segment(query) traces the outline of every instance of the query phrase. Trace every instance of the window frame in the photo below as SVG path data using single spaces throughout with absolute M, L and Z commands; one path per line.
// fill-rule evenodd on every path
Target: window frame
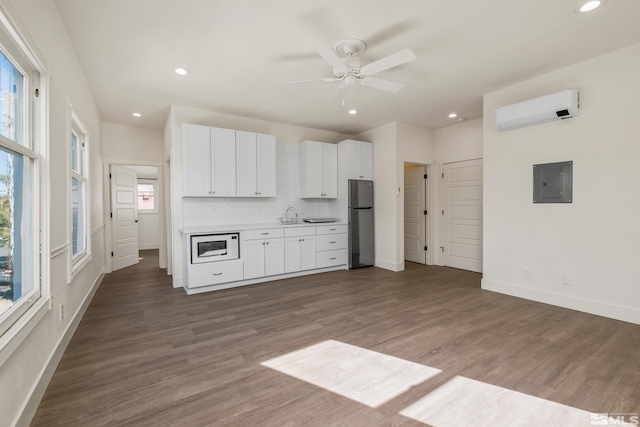
M 90 196 L 89 151 L 90 149 L 88 129 L 79 115 L 75 110 L 73 105 L 69 103 L 68 126 L 68 133 L 67 131 L 68 143 L 67 145 L 68 151 L 67 159 L 69 163 L 67 184 L 68 186 L 68 204 L 67 208 L 68 212 L 69 240 L 68 251 L 69 265 L 68 284 L 70 284 L 77 274 L 91 261 L 92 257 L 90 233 L 90 208 L 89 204 Z M 81 237 L 84 243 L 83 249 L 74 255 L 73 250 L 74 243 L 73 238 L 73 212 L 72 179 L 76 179 L 82 183 L 81 197 L 84 224 Z M 71 136 L 75 134 L 77 136 L 78 146 L 76 162 L 77 161 L 78 170 L 73 170 L 71 143 Z
M 154 205 L 153 209 L 140 209 L 139 204 L 138 205 L 138 214 L 155 214 L 159 213 L 158 200 L 158 184 L 157 179 L 147 178 L 137 178 L 137 185 L 142 184 L 149 184 L 153 185 L 153 197 Z M 140 192 L 138 187 L 138 197 L 140 197 Z
M 27 34 L 23 31 L 20 22 L 12 18 L 17 15 L 10 6 L 0 1 L 0 43 L 6 56 L 24 76 L 23 92 L 24 90 L 22 127 L 24 146 L 0 135 L 0 144 L 7 149 L 31 159 L 31 180 L 32 224 L 33 228 L 30 245 L 34 251 L 32 271 L 34 282 L 34 288 L 19 299 L 0 321 L 0 367 L 8 359 L 51 308 L 50 275 L 50 245 L 49 236 L 50 224 L 49 209 L 50 203 L 48 182 L 49 170 L 48 158 L 49 120 L 49 67 Z

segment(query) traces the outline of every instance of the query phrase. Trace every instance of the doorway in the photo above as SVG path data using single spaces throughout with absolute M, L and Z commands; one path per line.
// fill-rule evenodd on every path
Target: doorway
M 162 268 L 162 237 L 164 232 L 161 202 L 161 188 L 160 167 L 155 166 L 124 164 L 110 164 L 108 168 L 109 174 L 109 191 L 110 201 L 109 205 L 111 256 L 111 271 L 115 271 L 138 263 L 140 258 L 140 250 L 153 250 L 159 252 L 159 267 Z
M 421 165 L 406 163 L 404 165 L 404 260 L 422 264 L 427 264 L 427 216 L 428 212 L 427 207 L 427 173 L 425 165 Z

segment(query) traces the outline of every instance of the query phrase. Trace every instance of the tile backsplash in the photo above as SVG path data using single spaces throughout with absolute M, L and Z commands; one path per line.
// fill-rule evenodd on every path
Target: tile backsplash
M 196 226 L 246 224 L 276 223 L 280 218 L 285 216 L 286 209 L 291 206 L 297 209 L 299 218 L 316 217 L 327 217 L 329 200 L 315 199 L 299 199 L 299 178 L 299 144 L 277 141 L 276 146 L 276 160 L 277 164 L 276 185 L 276 198 L 183 198 L 183 226 L 187 227 Z

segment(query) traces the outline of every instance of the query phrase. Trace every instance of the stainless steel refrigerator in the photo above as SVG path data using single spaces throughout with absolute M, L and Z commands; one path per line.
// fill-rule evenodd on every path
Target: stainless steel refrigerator
M 348 180 L 348 214 L 349 232 L 348 237 L 349 259 L 349 268 L 358 268 L 374 265 L 374 229 L 373 190 L 373 181 L 357 180 Z

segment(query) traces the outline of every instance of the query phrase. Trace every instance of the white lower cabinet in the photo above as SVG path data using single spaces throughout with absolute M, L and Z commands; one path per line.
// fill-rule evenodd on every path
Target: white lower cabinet
M 245 234 L 241 252 L 241 257 L 244 262 L 244 279 L 250 279 L 281 274 L 285 272 L 285 246 L 282 229 L 271 229 L 269 230 L 256 230 Z M 269 236 L 269 238 L 260 238 L 264 236 Z
M 312 269 L 316 268 L 316 236 L 300 236 L 298 237 L 289 237 L 285 239 L 285 272 L 288 273 Z
M 196 293 L 208 290 L 204 287 L 232 283 L 224 288 L 270 280 L 269 276 L 313 274 L 312 270 L 344 267 L 348 264 L 347 247 L 347 225 L 308 226 L 296 226 L 260 229 L 238 230 L 241 238 L 240 259 L 198 264 L 185 263 L 187 270 L 185 288 Z M 183 237 L 184 248 L 187 260 L 191 259 L 190 235 L 186 233 Z

